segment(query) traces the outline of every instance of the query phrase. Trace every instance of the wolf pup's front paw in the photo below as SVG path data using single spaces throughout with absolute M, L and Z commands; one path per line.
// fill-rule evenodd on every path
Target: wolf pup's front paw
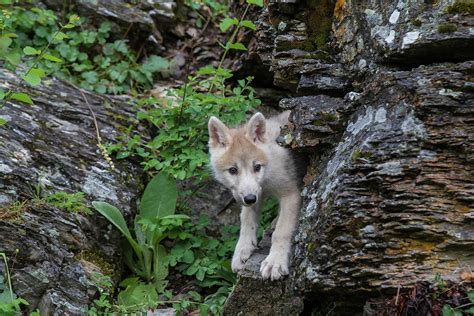
M 271 278 L 271 280 L 276 280 L 280 279 L 284 276 L 289 274 L 288 259 L 288 255 L 285 253 L 271 252 L 263 262 L 261 263 L 260 272 L 264 280 L 265 279 Z
M 253 252 L 256 248 L 252 243 L 251 243 L 244 245 L 238 243 L 235 250 L 232 260 L 232 265 L 231 263 L 232 270 L 233 272 L 237 272 L 243 269 L 245 263 L 250 257 Z

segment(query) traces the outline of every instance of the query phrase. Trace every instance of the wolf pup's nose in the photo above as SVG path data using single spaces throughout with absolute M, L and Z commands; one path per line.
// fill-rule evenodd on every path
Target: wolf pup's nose
M 248 204 L 253 204 L 255 203 L 257 199 L 255 195 L 249 194 L 251 195 L 246 195 L 244 198 L 245 203 Z

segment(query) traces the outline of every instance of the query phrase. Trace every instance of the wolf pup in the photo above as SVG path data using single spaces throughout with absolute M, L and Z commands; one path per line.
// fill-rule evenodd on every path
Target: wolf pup
M 232 260 L 232 268 L 234 272 L 241 270 L 246 262 L 257 247 L 257 239 L 256 235 L 261 205 L 265 197 L 272 195 L 279 199 L 280 210 L 272 237 L 272 243 L 269 255 L 261 264 L 260 271 L 263 279 L 277 280 L 289 274 L 289 265 L 292 235 L 295 229 L 301 199 L 295 165 L 288 150 L 278 145 L 276 140 L 280 133 L 280 127 L 288 124 L 289 110 L 267 120 L 260 112 L 253 115 L 247 124 L 236 128 L 229 128 L 216 117 L 211 117 L 208 124 L 210 138 L 209 145 L 211 165 L 216 179 L 231 190 L 236 201 L 242 205 L 240 234 Z

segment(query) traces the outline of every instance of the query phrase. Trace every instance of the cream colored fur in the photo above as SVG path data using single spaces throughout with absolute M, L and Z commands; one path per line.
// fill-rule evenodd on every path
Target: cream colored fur
M 289 264 L 292 236 L 296 226 L 301 200 L 295 166 L 289 151 L 276 143 L 276 139 L 280 133 L 280 127 L 288 123 L 289 110 L 277 116 L 267 119 L 260 113 L 254 114 L 247 124 L 234 128 L 229 128 L 214 116 L 209 119 L 209 132 L 210 136 L 209 145 L 212 169 L 216 179 L 231 190 L 236 201 L 242 205 L 240 234 L 232 260 L 232 270 L 240 271 L 257 246 L 257 239 L 256 235 L 261 205 L 265 198 L 272 195 L 279 199 L 280 209 L 279 214 L 272 237 L 272 244 L 269 255 L 262 263 L 260 271 L 264 279 L 277 280 L 289 273 Z M 256 196 L 256 203 L 246 203 L 245 197 Z M 237 174 L 232 173 L 236 168 Z

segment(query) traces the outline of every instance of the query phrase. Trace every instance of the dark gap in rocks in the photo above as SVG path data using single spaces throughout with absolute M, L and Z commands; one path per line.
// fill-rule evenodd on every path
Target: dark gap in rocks
M 457 63 L 467 61 L 474 59 L 474 41 L 464 38 L 452 38 L 441 41 L 426 43 L 421 46 L 415 46 L 406 50 L 401 54 L 396 54 L 386 57 L 382 63 L 383 65 L 400 67 L 403 70 L 409 70 L 423 65 L 427 65 L 435 63 L 453 62 Z
M 331 316 L 356 316 L 363 315 L 363 309 L 364 303 L 368 298 L 364 295 L 359 295 L 351 297 L 350 298 L 336 293 L 334 294 L 322 293 L 313 297 L 305 296 L 303 313 L 302 311 L 299 316 L 314 316 L 318 315 Z

